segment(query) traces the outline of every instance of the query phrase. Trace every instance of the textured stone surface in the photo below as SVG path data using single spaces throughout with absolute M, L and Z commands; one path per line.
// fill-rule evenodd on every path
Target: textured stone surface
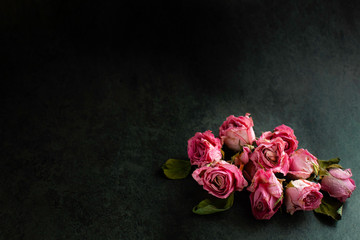
M 306 148 L 321 160 L 339 156 L 344 166 L 352 169 L 355 181 L 359 184 L 360 100 L 360 7 L 356 1 L 237 1 L 173 1 L 155 2 L 88 3 L 40 0 L 32 2 L 8 2 L 0 11 L 6 16 L 1 24 L 2 40 L 2 78 L 8 83 L 1 88 L 1 138 L 0 239 L 298 239 L 354 239 L 358 236 L 359 214 L 359 194 L 357 189 L 344 206 L 343 220 L 336 223 L 317 217 L 311 212 L 297 212 L 292 216 L 279 212 L 269 221 L 257 221 L 252 217 L 247 192 L 236 194 L 234 207 L 229 211 L 210 216 L 196 216 L 190 210 L 205 197 L 205 192 L 191 179 L 171 181 L 162 176 L 160 167 L 170 157 L 187 159 L 186 142 L 197 131 L 212 130 L 216 135 L 220 125 L 229 114 L 239 115 L 250 112 L 254 118 L 256 136 L 283 123 L 293 127 L 301 148 Z

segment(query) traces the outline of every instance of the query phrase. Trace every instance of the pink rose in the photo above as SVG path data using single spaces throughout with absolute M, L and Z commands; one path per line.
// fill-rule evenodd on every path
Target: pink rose
M 203 188 L 209 192 L 209 193 L 218 198 L 227 198 L 232 192 L 237 191 L 242 191 L 248 184 L 244 178 L 240 169 L 235 166 L 224 161 L 220 161 L 213 166 L 204 166 L 195 170 L 191 176 L 201 185 L 203 185 Z
M 321 189 L 329 193 L 330 196 L 336 198 L 341 202 L 345 202 L 347 198 L 349 198 L 356 187 L 355 183 L 353 179 L 351 179 L 352 175 L 351 169 L 349 169 L 343 170 L 339 168 L 335 168 L 329 170 L 330 175 L 328 175 L 324 176 L 321 182 Z
M 247 145 L 251 145 L 255 140 L 255 134 L 253 128 L 254 125 L 249 113 L 246 113 L 245 116 L 234 117 L 234 115 L 229 116 L 223 123 L 219 129 L 219 137 L 221 138 L 222 144 L 226 144 L 229 148 L 235 151 L 239 151 L 241 146 Z
M 290 154 L 297 149 L 298 145 L 298 142 L 294 133 L 293 129 L 283 124 L 275 128 L 273 132 L 267 131 L 269 132 L 264 132 L 261 136 L 257 141 L 257 145 L 260 145 L 263 140 L 265 139 L 270 140 L 278 137 L 282 138 L 285 142 L 285 147 L 284 151 L 288 154 Z
M 270 140 L 264 139 L 260 144 L 254 151 L 251 155 L 250 158 L 253 162 L 257 168 L 265 168 L 266 171 L 270 169 L 274 172 L 280 172 L 286 175 L 289 169 L 289 164 L 288 155 L 284 151 L 285 146 L 285 142 L 280 137 Z
M 310 177 L 310 176 L 314 171 L 314 167 L 318 169 L 319 165 L 317 161 L 317 158 L 307 151 L 308 150 L 302 149 L 298 149 L 290 155 L 289 160 L 290 165 L 288 173 L 295 178 L 300 179 L 298 178 L 305 179 L 306 179 Z
M 300 210 L 313 210 L 319 207 L 321 203 L 323 196 L 320 192 L 321 185 L 320 184 L 301 179 L 297 180 L 291 181 L 286 188 L 285 201 L 287 212 L 289 212 L 292 216 L 295 211 Z
M 250 148 L 248 147 L 243 147 L 243 151 L 234 159 L 235 165 L 244 165 L 248 163 L 249 161 L 249 156 L 251 152 Z
M 262 170 L 264 169 L 259 169 L 256 173 L 252 181 L 252 183 L 247 189 L 251 192 L 250 197 L 251 204 L 253 216 L 257 219 L 270 219 L 274 215 L 281 205 L 283 200 L 282 198 L 283 190 L 282 184 L 278 180 L 272 171 L 268 170 L 268 171 Z
M 194 137 L 190 138 L 188 141 L 188 155 L 190 159 L 191 164 L 201 166 L 208 163 L 221 160 L 222 156 L 221 151 L 221 144 L 220 139 L 214 137 L 214 135 L 208 130 L 203 133 L 197 132 Z

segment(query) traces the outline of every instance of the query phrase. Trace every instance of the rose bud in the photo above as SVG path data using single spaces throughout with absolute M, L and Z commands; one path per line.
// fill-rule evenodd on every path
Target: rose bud
M 298 210 L 313 210 L 319 207 L 321 203 L 323 196 L 320 192 L 321 185 L 320 184 L 301 179 L 297 180 L 291 181 L 286 188 L 285 203 L 287 210 L 292 216 L 294 212 Z
M 253 128 L 254 125 L 249 113 L 246 113 L 245 116 L 236 117 L 233 115 L 229 116 L 223 123 L 219 129 L 219 136 L 223 144 L 225 143 L 229 148 L 235 151 L 239 151 L 241 148 L 241 146 L 247 145 L 251 145 L 255 140 L 255 134 Z
M 261 143 L 254 151 L 251 155 L 250 158 L 253 162 L 257 168 L 263 168 L 266 170 L 272 169 L 271 170 L 276 173 L 279 172 L 285 175 L 288 173 L 289 168 L 289 164 L 288 155 L 284 152 L 285 142 L 280 137 L 269 140 L 265 140 L 261 142 Z
M 242 191 L 248 184 L 242 174 L 241 170 L 234 165 L 230 164 L 225 161 L 221 161 L 216 163 L 212 166 L 204 166 L 197 169 L 193 172 L 192 177 L 201 185 L 203 185 L 203 188 L 209 192 L 209 193 L 218 198 L 227 198 L 232 192 L 237 191 Z
M 307 151 L 308 150 L 302 149 L 298 149 L 298 150 L 292 153 L 289 157 L 289 164 L 290 162 L 289 172 L 288 172 L 292 177 L 297 179 L 301 178 L 302 179 L 306 179 L 310 177 L 310 175 L 316 170 L 313 168 L 319 169 L 319 165 L 317 161 L 317 158 Z
M 257 141 L 257 145 L 260 145 L 261 143 L 264 139 L 271 140 L 278 137 L 282 138 L 285 142 L 285 146 L 284 151 L 289 155 L 296 150 L 298 146 L 298 142 L 294 133 L 293 129 L 283 124 L 275 128 L 273 132 L 267 131 L 269 132 L 264 132 L 261 136 Z
M 203 133 L 197 132 L 194 137 L 190 138 L 188 141 L 188 154 L 191 164 L 201 166 L 212 162 L 221 160 L 222 156 L 221 151 L 221 143 L 220 139 L 214 137 L 214 135 L 208 130 Z
M 266 171 L 262 169 L 259 169 L 253 178 L 252 183 L 247 189 L 251 192 L 250 197 L 251 204 L 253 216 L 257 219 L 270 219 L 277 211 L 280 207 L 282 203 L 283 199 L 283 189 L 282 185 L 271 170 Z
M 349 198 L 356 187 L 355 183 L 353 179 L 351 179 L 352 175 L 351 169 L 341 170 L 343 169 L 338 168 L 334 168 L 329 170 L 329 175 L 324 176 L 321 182 L 321 189 L 329 193 L 330 196 L 336 198 L 341 202 L 345 202 L 347 198 Z

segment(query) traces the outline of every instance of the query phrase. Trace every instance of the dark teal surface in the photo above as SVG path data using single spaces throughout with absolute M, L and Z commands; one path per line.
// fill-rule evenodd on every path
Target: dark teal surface
M 2 3 L 1 42 L 1 78 L 8 83 L 1 87 L 1 138 L 0 239 L 249 239 L 357 239 L 359 234 L 360 193 L 358 188 L 344 206 L 343 219 L 336 223 L 308 212 L 297 212 L 292 216 L 280 211 L 269 221 L 257 221 L 252 216 L 247 192 L 236 193 L 234 207 L 228 211 L 209 216 L 196 216 L 191 209 L 207 195 L 191 177 L 184 180 L 168 180 L 161 174 L 161 165 L 169 158 L 187 159 L 187 140 L 198 131 L 212 130 L 217 136 L 219 127 L 228 115 L 252 114 L 256 136 L 283 123 L 292 127 L 299 141 L 299 146 L 307 149 L 321 160 L 340 156 L 342 165 L 352 169 L 354 181 L 359 185 L 360 156 L 360 4 L 355 1 L 163 1 L 103 3 L 72 1 L 40 1 Z

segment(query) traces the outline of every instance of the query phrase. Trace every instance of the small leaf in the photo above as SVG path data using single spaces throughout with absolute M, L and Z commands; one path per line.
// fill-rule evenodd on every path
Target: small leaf
M 340 162 L 340 158 L 332 158 L 334 159 L 326 160 L 319 160 L 319 159 L 317 160 L 319 164 L 320 168 L 325 168 L 325 169 L 329 167 L 330 165 L 334 164 L 338 164 Z
M 206 199 L 202 201 L 196 206 L 193 208 L 193 212 L 200 215 L 206 215 L 215 213 L 225 211 L 231 208 L 233 204 L 234 200 L 234 193 L 231 193 L 231 194 L 228 198 L 224 199 L 215 198 L 215 197 L 210 199 Z
M 258 162 L 258 163 L 262 169 L 266 170 L 260 162 Z
M 340 216 L 341 219 L 342 213 L 343 206 L 342 206 L 337 210 L 337 214 L 341 215 Z
M 286 188 L 294 187 L 293 182 L 291 180 L 286 186 Z
M 221 149 L 222 159 L 225 159 L 225 153 L 221 148 L 220 151 Z
M 331 168 L 342 168 L 341 165 L 337 164 L 340 162 L 340 158 L 332 158 L 334 159 L 326 160 L 317 160 L 319 164 L 318 177 L 319 175 L 320 179 L 324 176 L 329 174 L 327 170 Z
M 329 175 L 329 172 L 324 168 L 320 168 L 319 171 L 318 175 L 320 178 L 320 179 L 324 176 Z
M 190 161 L 174 159 L 168 159 L 162 167 L 163 170 L 166 177 L 167 177 L 170 179 L 182 179 L 188 176 L 191 170 L 191 166 Z
M 333 198 L 326 194 L 324 194 L 320 207 L 314 210 L 317 213 L 323 214 L 328 216 L 334 219 L 335 220 L 340 220 L 342 216 L 342 208 L 343 204 L 339 201 L 337 199 Z
M 252 150 L 256 148 L 252 145 L 243 145 L 247 147 L 252 151 Z
M 342 166 L 338 164 L 332 164 L 328 166 L 327 169 L 336 168 L 342 168 Z
M 283 199 L 283 195 L 281 195 L 281 197 L 275 202 L 274 207 L 277 206 L 278 203 Z
M 319 167 L 320 169 L 319 165 L 317 165 L 313 163 L 313 167 L 315 175 L 318 175 L 319 171 Z

